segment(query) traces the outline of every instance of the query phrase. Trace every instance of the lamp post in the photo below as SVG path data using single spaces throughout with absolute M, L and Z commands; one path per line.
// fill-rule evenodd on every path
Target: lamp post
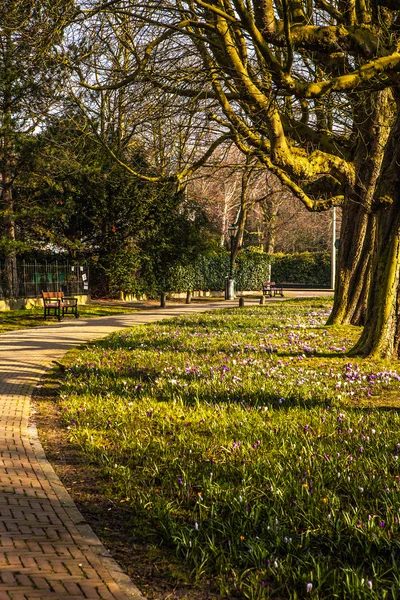
M 234 239 L 236 235 L 238 229 L 237 225 L 234 224 L 228 227 L 228 231 L 230 239 L 230 263 L 229 278 L 226 279 L 225 296 L 225 300 L 233 300 L 235 296 L 234 295 L 234 255 L 233 257 L 234 251 Z

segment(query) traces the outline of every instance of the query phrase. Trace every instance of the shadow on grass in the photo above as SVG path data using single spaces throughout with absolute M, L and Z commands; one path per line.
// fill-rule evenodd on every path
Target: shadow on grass
M 191 354 L 195 353 L 198 356 L 209 354 L 211 349 L 207 346 L 194 349 L 190 339 L 183 342 L 178 338 L 171 336 L 164 336 L 155 340 L 143 339 L 140 332 L 134 330 L 130 333 L 126 333 L 92 343 L 93 348 L 97 347 L 107 351 L 125 350 L 134 353 L 135 349 L 144 352 L 151 352 L 181 354 Z M 214 354 L 219 353 L 230 355 L 246 354 L 254 353 L 264 357 L 271 356 L 278 358 L 297 358 L 305 355 L 308 358 L 325 358 L 334 359 L 346 357 L 346 351 L 317 351 L 313 352 L 300 348 L 296 351 L 292 351 L 280 350 L 272 345 L 260 335 L 259 346 L 254 346 L 244 340 L 237 342 L 230 340 L 229 345 L 223 340 L 217 340 L 213 349 Z M 210 329 L 206 329 L 202 336 L 196 336 L 196 339 L 209 339 Z M 357 341 L 352 339 L 352 345 Z
M 119 371 L 106 367 L 92 367 L 88 364 L 75 366 L 67 370 L 66 377 L 81 379 L 89 383 L 90 394 L 102 394 L 106 386 L 113 403 L 116 396 L 126 401 L 143 398 L 151 398 L 151 403 L 172 403 L 176 401 L 187 407 L 195 407 L 199 405 L 214 406 L 231 406 L 236 405 L 246 409 L 251 408 L 261 408 L 267 406 L 272 409 L 286 412 L 298 408 L 307 409 L 332 407 L 339 404 L 333 389 L 330 394 L 322 390 L 321 395 L 316 394 L 312 397 L 305 397 L 295 391 L 283 396 L 281 392 L 273 390 L 266 391 L 261 389 L 244 390 L 238 385 L 228 380 L 215 378 L 211 382 L 204 377 L 191 373 L 179 374 L 179 385 L 164 379 L 162 385 L 155 386 L 165 375 L 164 371 L 153 368 L 134 367 Z M 79 387 L 73 390 L 77 397 L 84 397 L 89 392 L 87 387 Z M 365 410 L 369 407 L 357 406 L 352 402 L 351 408 Z M 221 384 L 232 387 L 228 389 L 221 389 Z M 367 398 L 361 397 L 360 402 L 368 402 Z

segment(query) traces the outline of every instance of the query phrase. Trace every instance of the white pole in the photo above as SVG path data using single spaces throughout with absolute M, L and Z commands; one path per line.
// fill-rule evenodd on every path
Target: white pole
M 335 288 L 336 278 L 336 221 L 336 207 L 333 207 L 332 230 L 332 237 L 331 260 L 331 287 L 334 291 Z

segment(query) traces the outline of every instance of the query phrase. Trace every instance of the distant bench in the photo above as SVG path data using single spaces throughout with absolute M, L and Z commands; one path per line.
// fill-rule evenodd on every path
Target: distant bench
M 283 297 L 283 288 L 279 286 L 277 286 L 275 282 L 264 282 L 262 285 L 262 290 L 263 296 L 270 297 L 274 297 L 279 295 Z
M 44 310 L 44 320 L 46 320 L 48 316 L 56 316 L 60 322 L 66 314 L 74 314 L 75 318 L 79 318 L 78 305 L 78 298 L 65 296 L 63 292 L 52 292 L 42 291 L 42 295 Z

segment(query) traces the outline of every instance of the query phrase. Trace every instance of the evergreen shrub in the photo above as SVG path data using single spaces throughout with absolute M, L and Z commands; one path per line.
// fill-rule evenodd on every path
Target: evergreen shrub
M 288 283 L 329 287 L 331 274 L 331 258 L 329 252 L 302 252 L 304 253 L 284 254 L 275 254 L 273 258 L 272 269 L 272 280 L 281 283 Z
M 176 265 L 163 273 L 162 284 L 159 276 L 151 269 L 151 260 L 140 266 L 137 254 L 128 260 L 129 252 L 125 256 L 125 260 L 120 256 L 113 259 L 111 267 L 102 271 L 108 284 L 108 289 L 111 295 L 116 295 L 117 291 L 150 297 L 158 297 L 161 284 L 165 292 L 183 293 L 189 290 L 218 291 L 225 290 L 225 278 L 229 275 L 230 257 L 229 251 L 199 256 L 192 263 L 184 265 Z M 321 286 L 329 286 L 330 278 L 330 254 L 325 252 L 269 255 L 252 249 L 245 249 L 238 255 L 235 265 L 236 290 L 241 291 L 260 291 L 263 282 L 269 280 L 269 265 L 272 265 L 271 280 L 281 283 Z
M 272 280 L 281 283 L 312 285 L 328 287 L 330 282 L 330 270 L 331 260 L 328 252 L 308 252 L 292 254 L 276 254 L 272 256 L 250 249 L 245 249 L 238 255 L 235 266 L 235 273 L 236 289 L 240 291 L 244 290 L 251 291 L 260 290 L 263 282 L 269 279 L 269 265 L 272 264 Z M 229 272 L 230 257 L 228 252 L 207 256 L 200 256 L 192 265 L 175 267 L 170 273 L 168 281 L 168 291 L 183 292 L 189 290 L 223 290 L 225 286 L 225 279 Z

